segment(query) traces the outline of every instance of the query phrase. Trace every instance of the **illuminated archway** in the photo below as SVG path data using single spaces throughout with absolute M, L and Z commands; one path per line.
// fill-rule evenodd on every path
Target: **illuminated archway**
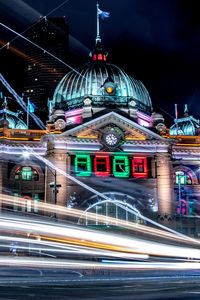
M 21 202 L 19 205 L 19 197 L 18 193 L 14 193 L 14 200 L 13 207 L 14 211 L 21 211 L 31 213 L 38 213 L 39 211 L 38 207 L 38 203 L 40 200 L 38 194 L 34 194 L 33 198 L 27 195 L 25 195 L 22 197 L 21 198 Z
M 144 223 L 142 216 L 140 212 L 136 206 L 137 202 L 133 197 L 119 193 L 114 193 L 109 193 L 111 197 L 107 200 L 98 199 L 98 197 L 93 196 L 86 202 L 89 202 L 87 207 L 79 219 L 78 223 L 84 225 L 94 225 L 99 226 L 104 225 L 108 226 L 112 224 L 114 219 L 114 225 L 118 225 L 120 220 L 127 221 L 125 222 Z M 90 213 L 94 213 L 92 214 L 95 215 L 95 219 L 90 220 Z M 124 199 L 119 199 L 119 194 L 121 197 L 124 196 Z M 110 218 L 112 218 L 112 223 L 110 219 Z M 102 216 L 104 217 L 102 221 Z
M 193 184 L 198 184 L 198 180 L 196 175 L 194 171 L 189 168 L 185 166 L 178 166 L 174 168 L 174 176 L 175 176 L 174 180 L 175 184 L 184 184 L 182 185 L 188 184 L 195 185 Z

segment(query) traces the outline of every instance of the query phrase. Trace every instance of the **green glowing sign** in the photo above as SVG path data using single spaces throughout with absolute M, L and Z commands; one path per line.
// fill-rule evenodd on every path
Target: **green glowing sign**
M 21 174 L 21 179 L 25 181 L 31 181 L 33 176 L 32 168 L 30 167 L 22 167 Z
M 85 155 L 77 154 L 75 157 L 75 163 L 74 161 L 75 166 L 75 170 L 76 176 L 90 176 L 91 174 L 92 168 L 91 164 L 91 160 L 90 155 Z
M 127 156 L 114 156 L 113 161 L 113 171 L 114 177 L 118 177 L 125 178 L 129 177 L 130 171 L 130 169 L 129 160 Z

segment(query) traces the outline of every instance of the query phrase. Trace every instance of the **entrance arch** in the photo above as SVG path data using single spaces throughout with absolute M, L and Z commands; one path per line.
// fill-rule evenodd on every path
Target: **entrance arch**
M 94 225 L 98 226 L 103 225 L 109 226 L 111 223 L 110 218 L 114 219 L 114 225 L 118 225 L 119 220 L 122 220 L 128 222 L 140 223 L 144 223 L 142 216 L 140 212 L 136 206 L 138 203 L 133 197 L 120 193 L 112 192 L 104 193 L 111 199 L 107 200 L 103 199 L 99 199 L 98 196 L 92 196 L 87 202 L 88 206 L 83 212 L 79 219 L 78 223 L 84 225 Z M 95 220 L 89 218 L 89 213 L 93 213 L 95 216 Z M 104 220 L 101 219 L 102 216 L 104 216 Z M 113 226 L 113 220 L 112 223 Z

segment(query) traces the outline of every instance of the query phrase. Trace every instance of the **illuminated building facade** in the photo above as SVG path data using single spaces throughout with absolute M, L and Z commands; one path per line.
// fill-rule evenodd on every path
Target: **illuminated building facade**
M 0 167 L 0 184 L 1 192 L 23 197 L 27 204 L 24 209 L 38 213 L 37 202 L 43 201 L 64 206 L 75 207 L 86 211 L 137 221 L 138 217 L 132 218 L 129 213 L 131 209 L 137 212 L 160 222 L 166 222 L 170 226 L 176 226 L 190 234 L 198 233 L 199 227 L 197 216 L 200 212 L 200 174 L 199 170 L 200 150 L 199 121 L 189 115 L 186 106 L 183 118 L 175 119 L 175 124 L 168 130 L 165 125 L 163 115 L 153 112 L 151 99 L 147 90 L 141 82 L 129 76 L 121 69 L 107 62 L 107 54 L 103 51 L 100 40 L 97 39 L 95 48 L 91 55 L 90 62 L 76 71 L 71 71 L 64 76 L 56 87 L 52 101 L 49 101 L 49 117 L 46 131 L 13 128 L 10 122 L 9 115 L 4 109 L 0 111 L 1 116 L 0 143 L 1 162 Z M 37 159 L 38 154 L 45 158 L 54 164 L 57 169 L 53 170 Z M 26 149 L 26 145 L 35 155 L 22 155 Z M 101 194 L 106 195 L 110 200 L 109 204 L 101 200 Z M 68 173 L 72 178 L 65 177 L 60 171 Z M 55 198 L 55 188 L 58 192 Z M 20 209 L 14 206 L 14 210 Z

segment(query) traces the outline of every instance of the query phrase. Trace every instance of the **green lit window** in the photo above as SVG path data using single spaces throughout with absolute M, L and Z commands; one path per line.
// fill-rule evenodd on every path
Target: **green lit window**
M 188 203 L 188 213 L 189 215 L 193 215 L 194 213 L 194 201 L 196 200 L 192 201 L 194 200 L 190 200 Z
M 13 207 L 14 211 L 18 211 L 18 200 L 19 194 L 17 193 L 12 194 L 14 195 Z
M 190 176 L 188 175 L 190 174 L 188 174 L 183 171 L 179 171 L 175 172 L 175 181 L 177 185 L 181 185 L 192 184 L 192 181 Z
M 90 155 L 85 155 L 78 154 L 75 158 L 75 172 L 77 176 L 90 176 L 91 174 L 92 167 L 91 166 L 91 160 Z
M 33 175 L 32 172 L 32 168 L 30 167 L 22 167 L 21 173 L 21 177 L 22 181 L 31 181 L 33 176 L 31 175 Z
M 34 199 L 34 212 L 37 213 L 39 211 L 38 206 L 38 202 L 39 204 L 40 199 L 38 194 L 34 194 L 33 201 Z
M 29 166 L 24 166 L 19 168 L 18 168 L 15 173 L 15 180 L 30 181 L 37 181 L 39 180 L 39 176 L 37 171 L 33 168 Z
M 129 160 L 127 156 L 114 156 L 113 161 L 113 171 L 114 177 L 129 177 L 130 171 L 130 169 Z

